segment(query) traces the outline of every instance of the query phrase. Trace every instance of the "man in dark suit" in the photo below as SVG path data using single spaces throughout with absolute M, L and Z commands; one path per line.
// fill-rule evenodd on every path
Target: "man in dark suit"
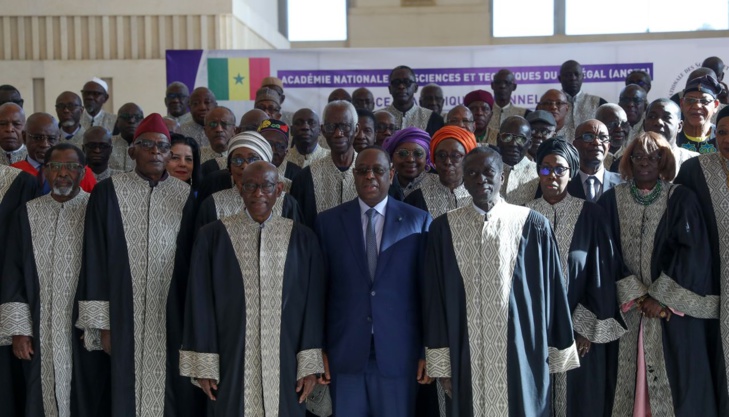
M 330 372 L 326 372 L 323 382 L 331 381 L 331 391 L 335 415 L 353 417 L 412 417 L 414 412 L 417 383 L 430 383 L 424 369 L 420 297 L 426 236 L 431 220 L 429 213 L 387 197 L 394 173 L 388 153 L 378 147 L 369 147 L 360 152 L 355 160 L 354 175 L 357 198 L 321 213 L 317 216 L 315 228 L 322 247 L 327 275 L 326 332 L 325 351 Z
M 569 182 L 567 190 L 572 196 L 592 202 L 598 200 L 603 193 L 623 181 L 618 174 L 604 170 L 603 162 L 608 152 L 610 145 L 610 137 L 607 127 L 601 122 L 592 118 L 582 123 L 577 127 L 573 144 L 579 152 L 580 164 L 580 172 Z

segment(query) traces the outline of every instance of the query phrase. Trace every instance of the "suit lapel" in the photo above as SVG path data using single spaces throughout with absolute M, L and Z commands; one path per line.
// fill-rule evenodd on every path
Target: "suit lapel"
M 365 277 L 369 283 L 369 277 L 368 266 L 366 260 L 366 253 L 364 245 L 364 238 L 362 230 L 362 226 L 361 215 L 359 207 L 358 199 L 346 203 L 341 217 L 342 229 L 349 242 L 349 246 L 353 253 L 353 257 L 356 261 L 356 267 L 361 276 Z
M 394 198 L 389 198 L 387 204 L 387 208 L 380 247 L 375 277 L 376 281 L 380 274 L 385 270 L 393 251 L 389 250 L 391 246 L 395 244 L 399 237 L 400 229 L 402 222 L 402 213 L 400 209 L 396 204 Z
M 586 199 L 586 197 L 580 175 L 578 174 L 569 182 L 568 187 L 568 193 L 574 197 L 582 199 Z

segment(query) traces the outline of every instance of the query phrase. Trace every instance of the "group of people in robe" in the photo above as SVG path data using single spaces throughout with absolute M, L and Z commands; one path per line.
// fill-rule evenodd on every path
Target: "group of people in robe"
M 560 69 L 561 90 L 546 90 L 534 111 L 510 104 L 517 82 L 508 68 L 495 74 L 490 91 L 479 89 L 464 95 L 462 104 L 444 112 L 442 88 L 431 83 L 420 90 L 415 70 L 397 65 L 389 75 L 390 106 L 374 111 L 374 95 L 366 88 L 333 90 L 321 113 L 307 107 L 286 112 L 284 84 L 276 76 L 263 79 L 252 109 L 239 117 L 218 103 L 211 89 L 172 82 L 165 93 L 166 114 L 145 114 L 136 103 L 124 103 L 116 115 L 102 109 L 110 94 L 104 80 L 92 78 L 78 95 L 67 90 L 56 98 L 56 116 L 41 112 L 26 116 L 20 91 L 0 85 L 0 238 L 4 243 L 0 265 L 0 414 L 11 416 L 197 417 L 202 416 L 474 417 L 481 416 L 729 416 L 729 118 L 721 59 L 712 56 L 687 77 L 685 88 L 674 97 L 649 98 L 651 74 L 634 70 L 614 103 L 582 91 L 583 69 L 577 61 L 566 61 Z

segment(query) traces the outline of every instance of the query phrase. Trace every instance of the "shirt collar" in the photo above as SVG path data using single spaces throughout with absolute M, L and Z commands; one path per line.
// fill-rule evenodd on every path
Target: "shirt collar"
M 374 208 L 376 212 L 380 215 L 384 217 L 386 212 L 386 208 L 389 196 L 385 196 L 383 200 L 373 207 L 368 206 L 362 199 L 358 197 L 358 199 L 361 215 L 365 215 L 370 208 Z
M 33 166 L 36 170 L 39 170 L 42 164 L 39 162 L 30 157 L 30 155 L 28 155 L 26 159 L 27 159 L 27 163 L 28 161 L 32 167 Z
M 595 177 L 597 181 L 601 184 L 603 184 L 604 180 L 604 173 L 605 171 L 603 166 L 602 163 L 599 167 L 598 171 L 594 174 L 592 175 L 585 173 L 581 170 L 579 172 L 581 183 L 584 183 L 587 179 L 588 177 L 593 176 Z

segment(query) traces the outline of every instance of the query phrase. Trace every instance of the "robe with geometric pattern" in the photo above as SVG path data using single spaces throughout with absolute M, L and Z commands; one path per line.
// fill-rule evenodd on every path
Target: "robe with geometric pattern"
M 180 374 L 195 379 L 207 378 L 217 381 L 216 401 L 208 401 L 208 415 L 232 417 L 292 417 L 305 415 L 305 405 L 298 402 L 299 395 L 295 391 L 297 380 L 309 375 L 323 372 L 322 349 L 324 338 L 324 285 L 322 259 L 317 238 L 311 230 L 286 218 L 274 215 L 262 224 L 256 222 L 244 211 L 203 226 L 194 244 L 186 305 L 184 338 L 180 353 Z
M 546 417 L 551 413 L 550 373 L 567 371 L 579 366 L 559 254 L 550 224 L 544 216 L 527 208 L 511 205 L 501 200 L 484 216 L 471 205 L 451 211 L 435 220 L 430 228 L 427 246 L 423 306 L 423 318 L 428 376 L 451 379 L 453 399 L 447 405 L 450 416 L 467 417 L 515 416 Z
M 199 416 L 202 396 L 179 374 L 178 351 L 180 346 L 193 218 L 189 185 L 168 175 L 155 184 L 134 172 L 116 175 L 100 183 L 90 197 L 85 225 L 84 258 L 78 287 L 79 317 L 75 325 L 84 331 L 84 343 L 88 350 L 101 350 L 100 330 L 111 330 L 111 404 L 114 417 L 172 417 Z

